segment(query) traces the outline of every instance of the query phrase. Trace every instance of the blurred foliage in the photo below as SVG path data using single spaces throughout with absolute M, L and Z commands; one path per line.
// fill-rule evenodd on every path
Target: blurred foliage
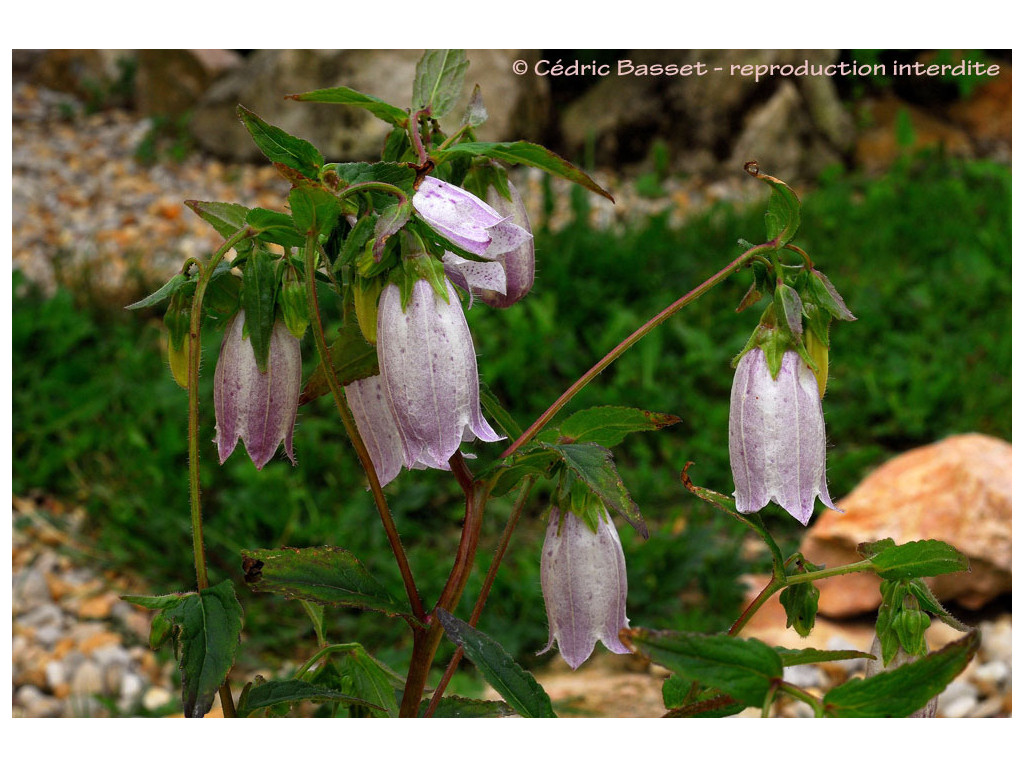
M 833 324 L 831 374 L 825 409 L 830 442 L 829 480 L 834 499 L 846 495 L 869 470 L 897 452 L 968 430 L 1010 438 L 1010 169 L 929 155 L 906 159 L 878 180 L 830 172 L 804 198 L 803 226 L 796 240 L 839 289 L 859 321 Z M 14 274 L 13 493 L 40 489 L 86 506 L 105 567 L 129 570 L 149 580 L 155 593 L 193 589 L 186 470 L 185 393 L 173 383 L 161 350 L 160 312 L 110 319 L 109 307 L 79 306 L 66 291 L 44 298 Z M 761 309 L 734 312 L 750 281 L 739 274 L 651 334 L 576 399 L 563 414 L 597 404 L 631 405 L 680 415 L 682 423 L 666 431 L 633 436 L 615 450 L 618 464 L 653 533 L 646 543 L 620 525 L 629 571 L 629 616 L 634 624 L 713 632 L 734 620 L 742 594 L 738 576 L 768 566 L 734 521 L 689 496 L 677 479 L 684 462 L 693 459 L 692 480 L 727 493 L 732 490 L 726 443 L 732 356 L 742 347 Z M 530 298 L 502 312 L 477 304 L 469 311 L 482 376 L 520 424 L 526 426 L 571 382 L 632 329 L 741 253 L 736 238 L 763 239 L 763 208 L 740 212 L 722 203 L 678 230 L 663 215 L 612 233 L 587 227 L 587 196 L 573 190 L 576 222 L 557 232 L 536 226 L 537 283 Z M 241 448 L 220 468 L 213 447 L 212 377 L 220 334 L 206 333 L 201 391 L 204 529 L 212 579 L 234 578 L 247 611 L 243 666 L 294 646 L 296 627 L 309 628 L 300 606 L 243 587 L 238 551 L 244 548 L 332 544 L 352 550 L 380 580 L 402 595 L 402 587 L 373 505 L 328 397 L 313 402 L 300 413 L 295 439 L 298 467 L 278 459 L 257 473 Z M 492 592 L 480 627 L 528 665 L 548 636 L 537 570 L 549 487 L 538 485 Z M 453 479 L 435 472 L 405 472 L 386 490 L 425 601 L 434 602 L 460 534 L 463 500 Z M 328 634 L 335 643 L 357 639 L 386 663 L 399 665 L 406 650 L 404 625 L 351 611 L 332 611 Z M 465 593 L 461 613 L 469 613 L 515 494 L 489 506 L 476 572 Z M 767 512 L 766 520 L 778 538 L 793 547 L 804 531 L 783 513 Z M 500 445 L 475 446 L 481 463 L 501 451 Z M 308 374 L 315 356 L 307 338 L 303 350 Z M 308 649 L 314 644 L 311 628 L 302 630 Z

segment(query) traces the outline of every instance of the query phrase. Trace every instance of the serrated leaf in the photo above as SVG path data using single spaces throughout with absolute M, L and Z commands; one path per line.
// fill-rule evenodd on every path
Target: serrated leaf
M 183 286 L 189 282 L 188 278 L 183 274 L 179 272 L 173 276 L 170 280 L 153 293 L 141 300 L 125 307 L 126 310 L 135 310 L 150 307 L 161 303 L 170 298 L 180 290 Z
M 980 645 L 980 634 L 973 629 L 969 634 L 918 660 L 864 679 L 850 680 L 829 691 L 824 697 L 825 717 L 906 717 L 925 706 L 929 700 L 941 693 L 951 681 L 961 673 L 976 653 Z
M 412 102 L 415 110 L 429 107 L 431 118 L 439 119 L 451 111 L 460 96 L 465 76 L 469 63 L 464 50 L 427 50 L 417 64 L 414 78 Z
M 669 669 L 682 677 L 721 691 L 739 702 L 749 706 L 762 706 L 769 691 L 782 676 L 782 662 L 778 653 L 771 647 L 756 639 L 744 639 L 723 635 L 705 635 L 691 632 L 663 631 L 635 628 L 626 631 L 630 643 L 651 660 Z
M 377 182 L 394 186 L 410 196 L 414 193 L 413 186 L 416 176 L 415 171 L 405 163 L 385 162 L 368 163 L 364 162 L 330 164 L 324 167 L 334 171 L 338 176 L 340 182 L 346 187 L 361 183 L 372 182 Z M 388 196 L 388 199 L 394 200 L 394 196 Z
M 443 610 L 438 608 L 437 616 L 450 640 L 463 648 L 466 657 L 470 659 L 490 685 L 523 717 L 556 717 L 548 695 L 529 672 L 525 670 L 495 641 L 480 631 Z
M 433 718 L 485 718 L 508 717 L 515 715 L 515 710 L 503 701 L 498 701 L 471 699 L 458 696 L 446 696 L 441 699 L 433 714 Z M 423 701 L 420 710 L 420 716 L 423 717 L 430 701 Z
M 547 475 L 551 467 L 560 458 L 554 451 L 542 449 L 525 452 L 518 452 L 480 475 L 480 479 L 494 482 L 489 493 L 493 496 L 498 497 L 506 494 L 515 488 L 522 480 L 532 476 L 536 477 Z
M 260 150 L 271 162 L 279 163 L 296 171 L 303 176 L 310 179 L 318 178 L 324 159 L 319 150 L 308 141 L 291 135 L 282 129 L 266 122 L 253 112 L 240 104 L 237 109 L 238 116 Z
M 272 256 L 264 250 L 255 249 L 247 261 L 243 272 L 244 284 L 241 303 L 245 313 L 245 324 L 260 373 L 266 373 L 268 364 L 270 343 L 275 317 L 275 296 L 277 281 Z
M 246 207 L 236 203 L 218 202 L 209 202 L 194 200 L 187 200 L 183 203 L 201 218 L 212 226 L 223 238 L 229 238 L 245 225 L 248 211 Z
M 119 597 L 126 602 L 142 607 L 153 610 L 162 610 L 175 607 L 196 593 L 189 593 L 176 593 L 159 596 L 133 595 L 123 595 Z
M 852 650 L 821 650 L 812 648 L 798 649 L 775 648 L 781 659 L 783 666 L 792 666 L 858 659 L 871 659 L 872 655 L 864 652 Z
M 820 305 L 834 317 L 841 320 L 852 321 L 857 320 L 847 307 L 842 297 L 826 275 L 812 268 L 808 274 L 808 288 L 816 303 Z
M 897 580 L 937 575 L 970 569 L 967 557 L 947 543 L 935 540 L 921 540 L 887 548 L 874 555 L 871 560 L 877 574 L 884 579 Z
M 538 168 L 546 172 L 578 184 L 614 202 L 614 198 L 583 171 L 549 150 L 539 145 L 524 141 L 515 142 L 463 142 L 433 153 L 436 159 L 440 161 L 461 156 L 483 156 L 513 164 L 521 164 Z
M 335 225 L 341 213 L 341 208 L 336 196 L 326 189 L 316 186 L 300 186 L 292 189 L 289 195 L 289 202 L 295 227 L 300 232 L 311 233 L 315 236 L 329 232 Z
M 305 600 L 326 605 L 339 605 L 381 612 L 391 616 L 404 616 L 397 600 L 374 578 L 351 552 L 331 545 L 299 549 L 290 548 L 246 550 L 242 552 L 246 583 L 255 591 L 271 592 L 289 598 Z
M 253 229 L 257 238 L 265 242 L 278 244 L 287 247 L 301 247 L 305 245 L 305 239 L 304 234 L 297 230 L 294 220 L 290 215 L 281 212 L 260 208 L 253 208 L 247 214 L 246 221 Z
M 374 233 L 373 256 L 376 262 L 380 262 L 387 240 L 399 231 L 408 221 L 412 213 L 412 204 L 407 200 L 403 202 L 394 204 L 382 210 L 375 224 Z
M 231 581 L 225 581 L 218 585 L 189 594 L 175 605 L 164 609 L 164 616 L 175 625 L 181 654 L 179 666 L 182 674 L 182 700 L 185 717 L 202 717 L 210 710 L 215 694 L 226 678 L 233 664 L 242 626 L 242 608 L 237 599 Z
M 376 97 L 362 93 L 347 87 L 341 86 L 330 88 L 320 89 L 300 94 L 292 94 L 284 97 L 295 101 L 348 105 L 365 109 L 375 116 L 398 127 L 405 127 L 408 121 L 408 113 L 404 110 L 388 103 Z
M 367 342 L 356 323 L 352 322 L 342 327 L 330 348 L 330 356 L 332 367 L 340 385 L 344 386 L 354 381 L 379 374 L 379 369 L 376 348 Z M 299 400 L 300 406 L 330 392 L 322 361 L 308 379 Z
M 615 406 L 601 406 L 576 412 L 563 421 L 559 428 L 560 435 L 563 439 L 573 442 L 593 442 L 608 448 L 618 444 L 628 435 L 634 432 L 656 430 L 671 426 L 680 422 L 680 418 L 670 414 L 658 413 L 635 408 Z
M 336 668 L 340 678 L 342 691 L 356 698 L 367 702 L 374 708 L 371 715 L 381 717 L 397 717 L 399 711 L 392 679 L 379 662 L 367 653 L 361 645 L 354 643 L 352 648 L 334 657 Z
M 616 468 L 611 451 L 594 443 L 580 443 L 566 444 L 554 443 L 541 446 L 553 451 L 560 456 L 568 468 L 600 498 L 608 508 L 623 516 L 644 540 L 649 537 L 647 526 L 636 504 L 632 499 Z
M 304 701 L 334 701 L 348 705 L 361 705 L 378 711 L 382 709 L 376 704 L 349 695 L 337 690 L 297 679 L 290 680 L 269 681 L 246 688 L 238 703 L 237 716 L 243 718 L 268 707 L 286 704 L 290 705 Z

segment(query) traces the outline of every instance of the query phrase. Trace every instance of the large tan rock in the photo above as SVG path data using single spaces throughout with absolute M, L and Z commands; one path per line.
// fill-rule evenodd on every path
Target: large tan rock
M 956 436 L 903 454 L 879 467 L 838 504 L 844 513 L 826 510 L 805 536 L 801 550 L 809 561 L 831 567 L 861 560 L 855 549 L 859 543 L 891 538 L 898 544 L 921 539 L 937 539 L 950 543 L 969 558 L 972 570 L 925 579 L 940 600 L 955 599 L 967 608 L 977 608 L 1011 588 L 1011 483 L 1012 448 L 1006 441 L 977 433 Z M 819 611 L 826 616 L 848 616 L 876 609 L 880 602 L 879 579 L 871 574 L 854 574 L 820 581 Z
M 136 107 L 145 114 L 175 117 L 182 115 L 192 109 L 216 79 L 242 65 L 243 59 L 239 52 L 223 49 L 147 49 L 139 51 L 135 85 Z

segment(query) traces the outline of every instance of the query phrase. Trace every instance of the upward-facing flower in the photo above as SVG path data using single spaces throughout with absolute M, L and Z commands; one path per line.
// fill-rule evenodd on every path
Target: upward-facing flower
M 480 409 L 478 371 L 472 338 L 457 294 L 446 278 L 447 301 L 436 293 L 426 279 L 415 282 L 406 310 L 402 309 L 400 288 L 390 283 L 382 292 L 378 313 L 377 348 L 380 372 L 403 443 L 404 463 L 408 467 L 423 466 L 448 469 L 448 461 L 464 440 L 476 437 L 489 443 L 502 439 L 485 420 Z
M 619 639 L 618 632 L 629 625 L 626 612 L 627 579 L 623 550 L 615 527 L 605 514 L 600 514 L 597 532 L 592 531 L 585 522 L 572 513 L 560 514 L 558 509 L 552 509 L 541 557 L 541 582 L 549 626 L 549 641 L 541 653 L 548 651 L 557 640 L 559 653 L 572 669 L 576 669 L 590 657 L 598 639 L 613 653 L 622 654 L 630 652 Z
M 466 190 L 433 177 L 424 177 L 413 198 L 413 205 L 416 211 L 433 229 L 456 245 L 475 255 L 492 259 L 517 247 L 533 237 L 530 233 Z
M 754 347 L 742 357 L 737 366 L 731 394 L 729 437 L 731 467 L 734 481 L 737 512 L 746 513 L 759 511 L 771 501 L 775 501 L 806 526 L 813 512 L 815 498 L 819 497 L 829 507 L 835 509 L 827 488 L 825 471 L 826 451 L 824 422 L 817 380 L 813 371 L 793 349 L 784 352 L 778 376 L 773 379 L 762 348 Z
M 231 455 L 240 437 L 257 469 L 261 469 L 273 457 L 283 440 L 288 458 L 294 463 L 292 441 L 301 383 L 301 357 L 299 340 L 289 332 L 282 321 L 275 322 L 272 333 L 266 373 L 259 371 L 251 343 L 243 334 L 245 312 L 240 310 L 230 322 L 224 336 L 215 372 L 214 399 L 216 418 L 216 441 L 221 464 Z

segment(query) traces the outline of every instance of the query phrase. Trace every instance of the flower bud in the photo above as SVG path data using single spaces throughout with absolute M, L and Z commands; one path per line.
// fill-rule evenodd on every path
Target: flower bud
M 292 269 L 288 269 L 282 282 L 279 302 L 286 327 L 292 335 L 301 340 L 309 324 L 308 304 L 304 285 Z
M 421 279 L 414 284 L 406 309 L 402 309 L 400 288 L 394 284 L 387 285 L 382 293 L 378 310 L 377 347 L 380 372 L 404 445 L 404 463 L 411 468 L 418 465 L 447 469 L 449 459 L 465 440 L 474 436 L 487 442 L 502 440 L 482 416 L 479 398 L 479 381 L 474 344 L 458 296 L 446 278 L 447 300 L 438 295 L 427 280 Z
M 763 350 L 755 346 L 738 362 L 731 395 L 729 438 L 731 468 L 735 485 L 736 510 L 742 513 L 757 512 L 773 500 L 803 524 L 807 524 L 813 512 L 815 498 L 819 497 L 828 507 L 836 509 L 828 493 L 825 471 L 825 428 L 817 380 L 809 366 L 792 349 L 784 352 L 777 378 L 772 378 Z
M 216 441 L 221 464 L 230 456 L 240 437 L 257 470 L 261 468 L 273 457 L 283 440 L 288 458 L 294 463 L 292 440 L 301 384 L 301 357 L 299 340 L 289 332 L 282 321 L 276 321 L 272 331 L 266 373 L 259 372 L 251 342 L 243 336 L 245 313 L 241 310 L 230 322 L 224 336 L 215 372 L 214 399 L 216 418 Z
M 866 660 L 865 667 L 865 678 L 869 678 L 885 671 L 889 671 L 918 660 L 919 656 L 908 654 L 901 646 L 894 657 L 886 666 L 882 660 L 882 644 L 877 634 L 873 640 L 869 653 L 876 658 Z M 936 718 L 938 695 L 929 700 L 925 706 L 910 715 L 911 718 Z
M 590 657 L 598 639 L 615 654 L 631 653 L 619 640 L 619 631 L 628 626 L 626 611 L 627 580 L 623 550 L 615 527 L 602 510 L 596 533 L 573 513 L 561 514 L 558 509 L 552 509 L 541 557 L 541 582 L 549 626 L 549 643 L 540 653 L 547 652 L 557 640 L 559 653 L 572 669 L 576 669 Z
M 437 232 L 456 245 L 475 255 L 492 259 L 517 247 L 533 237 L 530 233 L 466 190 L 430 176 L 423 178 L 413 198 L 413 205 L 417 213 Z
M 535 275 L 535 263 L 534 242 L 532 236 L 514 248 L 499 255 L 494 259 L 504 267 L 506 287 L 503 292 L 484 290 L 480 297 L 483 302 L 495 308 L 506 308 L 522 299 L 532 288 Z M 511 217 L 512 222 L 527 232 L 531 231 L 526 209 L 516 188 L 509 182 L 508 187 L 512 200 L 507 199 L 493 187 L 488 189 L 487 202 L 501 215 Z

